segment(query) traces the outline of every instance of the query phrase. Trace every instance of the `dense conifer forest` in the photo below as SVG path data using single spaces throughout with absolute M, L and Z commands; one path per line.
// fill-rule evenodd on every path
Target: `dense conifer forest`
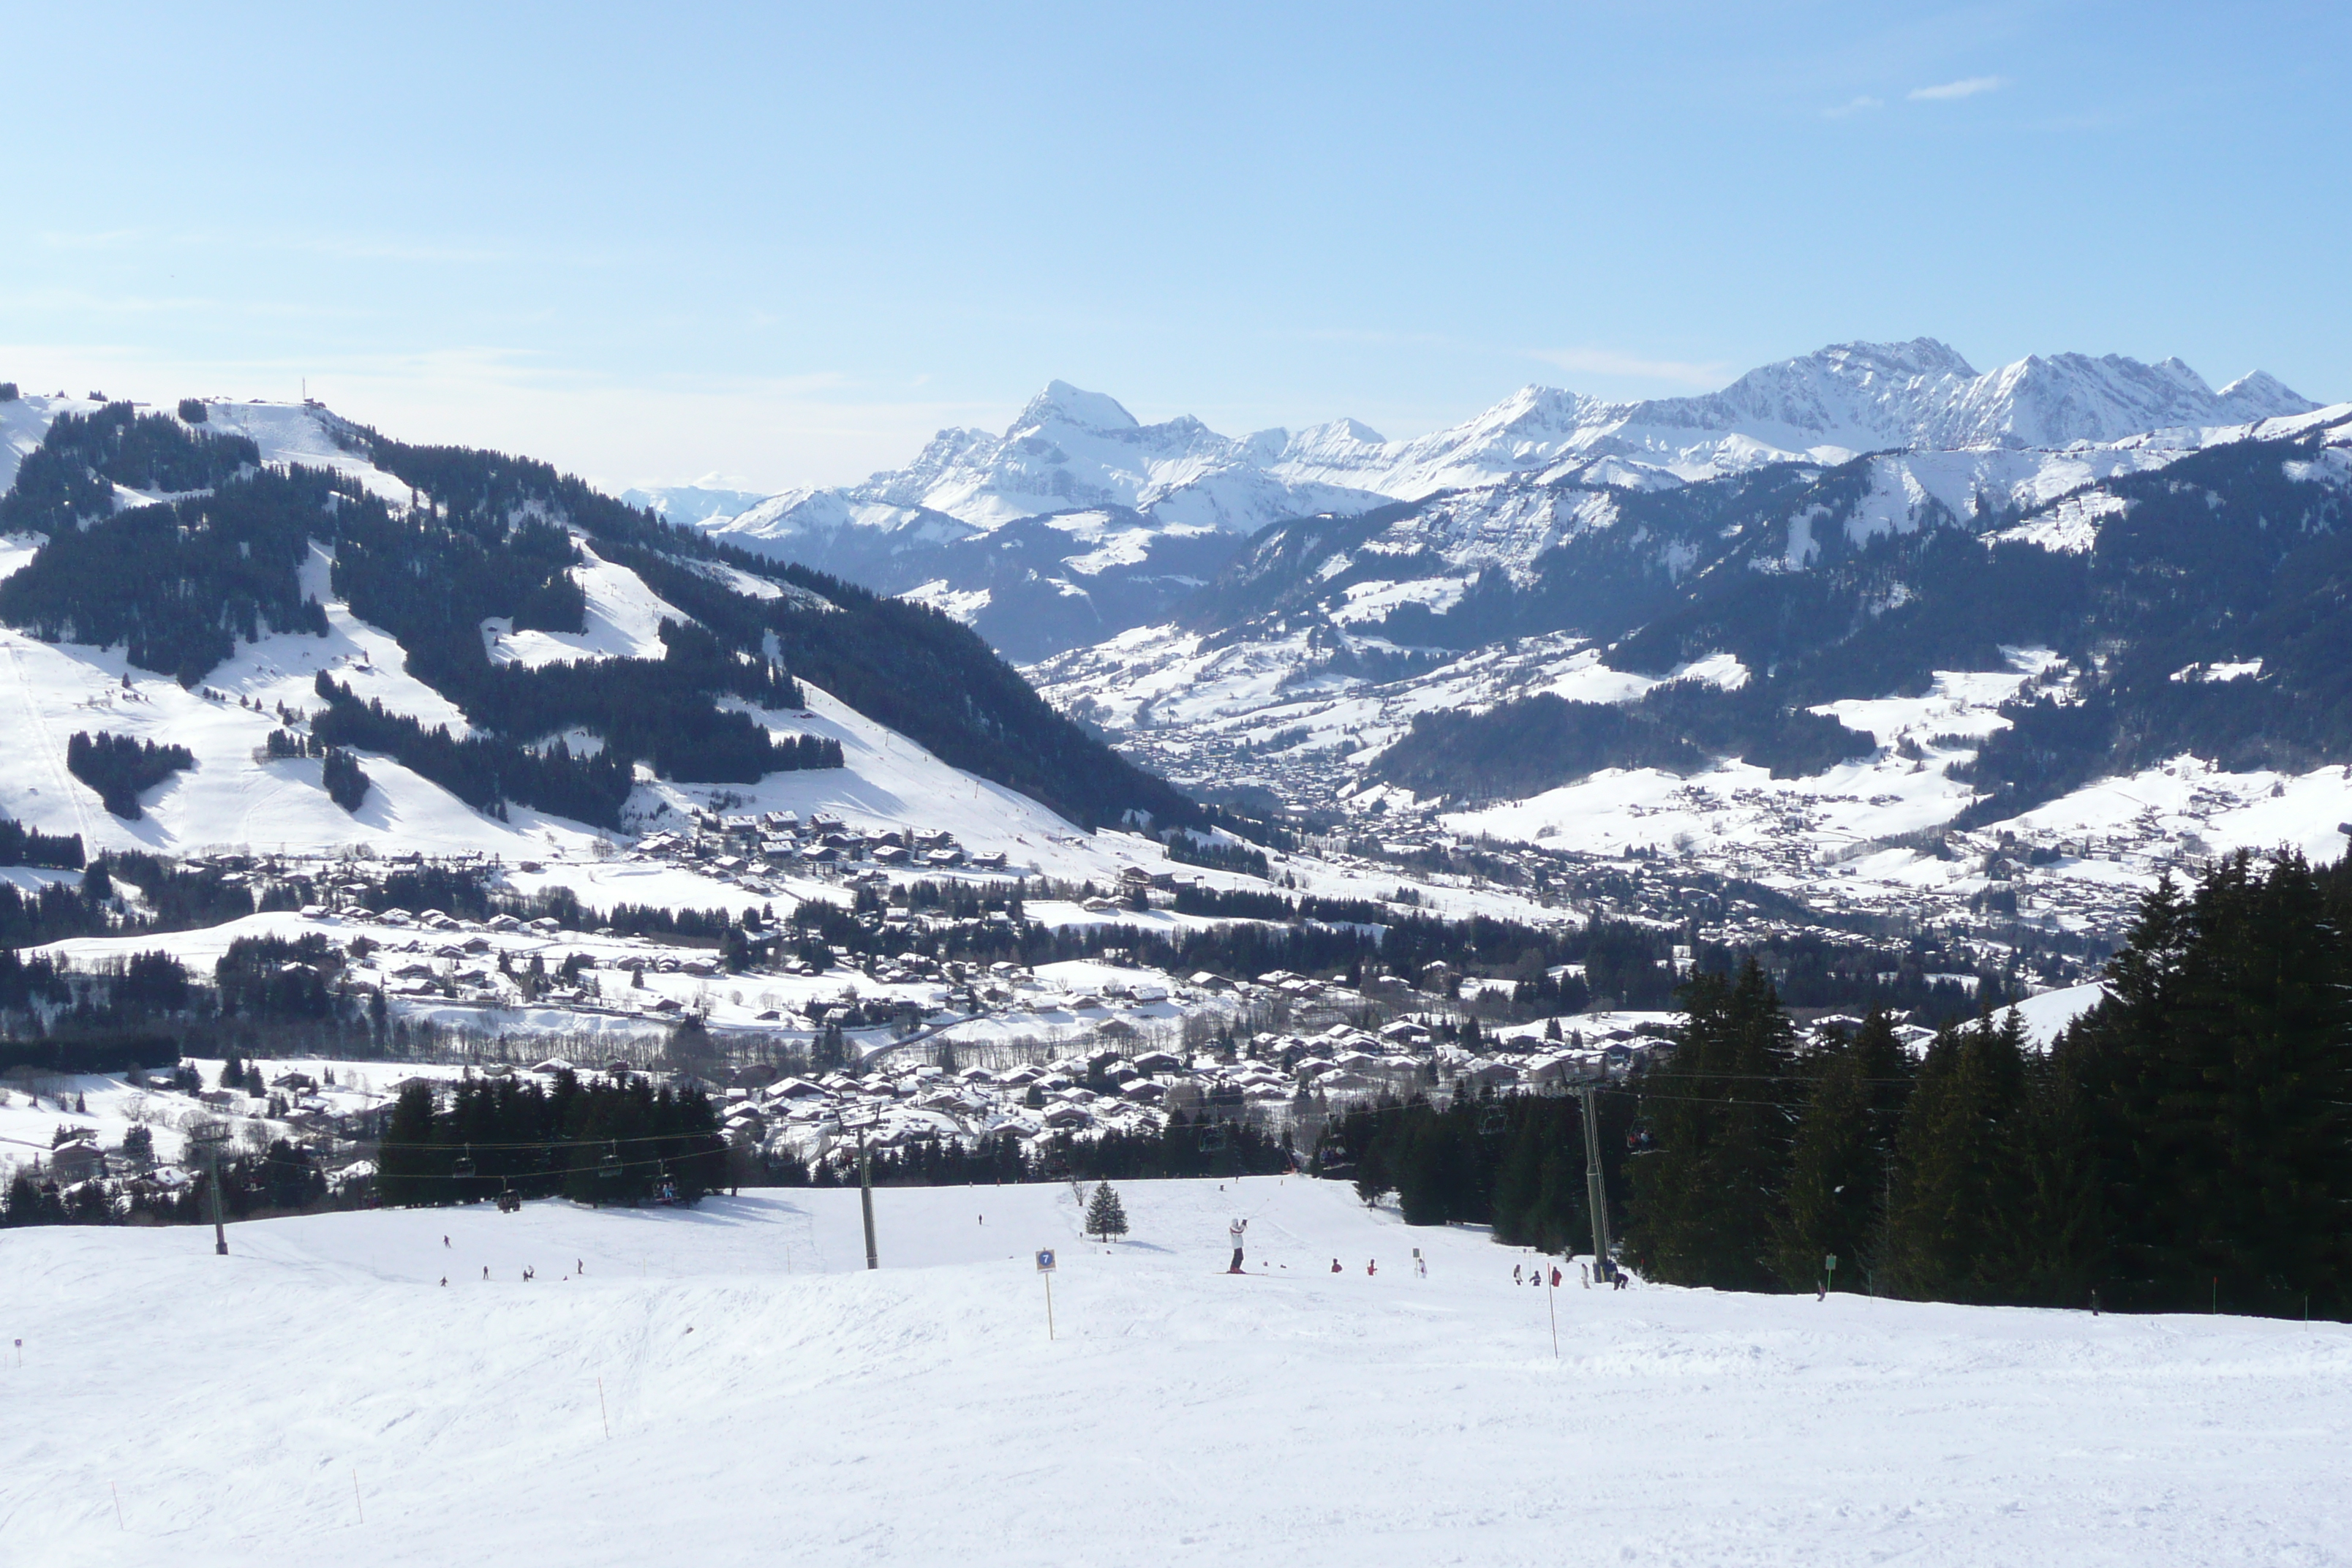
M 1372 776 L 1428 795 L 1469 800 L 1521 799 L 1606 768 L 1654 768 L 1685 775 L 1705 770 L 1725 756 L 1738 757 L 1781 778 L 1811 774 L 1876 750 L 1873 738 L 1847 729 L 1834 718 L 1788 706 L 1773 682 L 1753 679 L 1735 692 L 1685 679 L 1666 683 L 1630 705 L 1573 701 L 1546 692 L 1475 712 L 1451 710 L 1417 713 L 1409 732 L 1377 759 Z
M 2314 868 L 2292 856 L 2263 866 L 2240 856 L 2185 893 L 2168 885 L 2147 899 L 2127 944 L 2107 967 L 2110 994 L 2042 1054 L 2028 1049 L 2013 1016 L 1990 1014 L 1947 1027 L 1916 1062 L 1898 1047 L 1885 1014 L 1818 1047 L 1802 1047 L 1769 978 L 1756 966 L 1696 977 L 1683 994 L 1688 1018 L 1663 1062 L 1605 1092 L 1602 1144 L 1629 1260 L 1651 1279 L 1730 1289 L 1864 1289 L 1911 1299 L 2011 1304 L 2345 1317 L 2352 1308 L 2352 864 Z M 1570 1101 L 1391 1105 L 1350 1115 L 1326 1151 L 1370 1194 L 1394 1190 L 1412 1223 L 1491 1222 L 1503 1241 L 1590 1247 L 1580 1184 L 1583 1141 Z

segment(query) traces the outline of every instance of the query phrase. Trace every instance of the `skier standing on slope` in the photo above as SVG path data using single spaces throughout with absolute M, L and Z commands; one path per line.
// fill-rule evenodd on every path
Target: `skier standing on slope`
M 1241 1274 L 1243 1269 L 1244 1236 L 1247 1220 L 1237 1217 L 1231 1222 L 1229 1232 L 1233 1251 L 1228 1272 L 1232 1274 Z

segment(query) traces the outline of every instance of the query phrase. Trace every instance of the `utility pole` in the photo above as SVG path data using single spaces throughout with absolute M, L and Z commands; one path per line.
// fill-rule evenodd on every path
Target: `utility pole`
M 1595 1085 L 1590 1082 L 1578 1085 L 1575 1091 L 1580 1102 L 1584 1139 L 1587 1153 L 1588 1205 L 1591 1213 L 1596 1278 L 1606 1279 L 1614 1269 L 1610 1258 L 1606 1191 L 1600 1148 Z

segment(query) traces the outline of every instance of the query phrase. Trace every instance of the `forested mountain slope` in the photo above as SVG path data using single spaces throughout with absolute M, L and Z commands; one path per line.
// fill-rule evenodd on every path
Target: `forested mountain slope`
M 640 777 L 744 784 L 778 771 L 840 765 L 839 743 L 801 721 L 806 681 L 959 769 L 1003 784 L 1083 822 L 1147 811 L 1161 821 L 1189 818 L 1190 804 L 1054 712 L 970 630 L 929 608 L 745 552 L 614 500 L 539 462 L 464 448 L 413 447 L 324 413 L 185 402 L 173 414 L 120 404 L 23 408 L 16 423 L 43 426 L 0 505 L 0 621 L 38 644 L 121 659 L 126 693 L 135 669 L 168 675 L 187 691 L 251 648 L 314 670 L 311 744 L 385 753 L 482 811 L 528 807 L 590 825 L 614 826 Z M 43 822 L 41 803 L 26 801 L 14 815 Z

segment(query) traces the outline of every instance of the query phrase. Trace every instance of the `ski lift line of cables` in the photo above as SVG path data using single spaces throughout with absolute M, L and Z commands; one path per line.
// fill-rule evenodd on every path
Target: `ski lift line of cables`
M 1770 1075 L 1697 1072 L 1680 1073 L 1664 1070 L 1645 1069 L 1635 1076 L 1636 1079 L 1669 1079 L 1681 1080 L 1759 1081 L 1811 1083 L 1819 1081 L 1817 1075 L 1793 1074 Z M 1861 1083 L 1875 1085 L 1908 1085 L 1916 1081 L 1912 1079 L 1874 1078 L 1853 1080 Z
M 396 1173 L 398 1179 L 411 1181 L 499 1181 L 510 1184 L 517 1180 L 592 1173 L 601 1176 L 616 1175 L 634 1169 L 664 1169 L 675 1159 L 688 1158 L 691 1156 L 625 1160 L 603 1160 L 561 1171 L 544 1170 L 511 1174 L 484 1176 L 449 1172 Z
M 624 1138 L 559 1139 L 498 1142 L 469 1142 L 459 1144 L 383 1142 L 375 1145 L 379 1150 L 418 1151 L 528 1152 L 572 1147 L 605 1147 L 620 1144 L 667 1142 L 703 1137 L 722 1137 L 718 1129 L 691 1131 L 638 1135 Z
M 1811 1109 L 1810 1102 L 1737 1100 L 1701 1096 L 1649 1094 L 1638 1090 L 1606 1089 L 1597 1092 L 1641 1100 L 1773 1109 L 1800 1112 Z M 1868 1114 L 1899 1114 L 1897 1108 L 1864 1106 L 1859 1108 Z

